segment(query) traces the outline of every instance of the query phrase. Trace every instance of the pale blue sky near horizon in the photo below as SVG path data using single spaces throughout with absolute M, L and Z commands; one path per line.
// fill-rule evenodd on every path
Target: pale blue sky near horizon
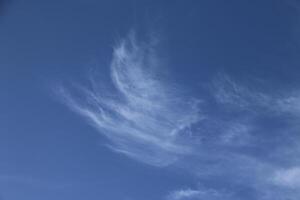
M 196 1 L 116 0 L 56 0 L 50 1 L 24 0 L 10 0 L 4 7 L 0 22 L 0 199 L 7 200 L 69 200 L 89 199 L 122 200 L 272 200 L 299 199 L 300 177 L 300 139 L 299 135 L 300 105 L 300 62 L 299 58 L 300 2 L 296 0 L 235 0 L 231 1 L 211 0 Z

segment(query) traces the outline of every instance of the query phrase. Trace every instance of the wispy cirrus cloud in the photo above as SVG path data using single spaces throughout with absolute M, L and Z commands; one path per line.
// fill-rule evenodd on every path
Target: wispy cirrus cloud
M 245 86 L 234 81 L 231 77 L 224 73 L 219 73 L 216 77 L 212 82 L 212 93 L 218 103 L 223 104 L 228 106 L 226 108 L 233 110 L 238 109 L 246 110 L 252 112 L 256 112 L 257 110 L 262 108 L 266 110 L 271 109 L 272 104 L 274 99 L 269 95 L 263 92 L 256 89 L 251 88 L 251 89 Z
M 190 165 L 185 167 L 196 174 L 202 184 L 209 182 L 209 189 L 203 191 L 202 189 L 180 189 L 170 194 L 167 198 L 184 200 L 195 199 L 227 199 L 236 200 L 241 199 L 277 200 L 290 199 L 294 200 L 299 198 L 300 194 L 297 190 L 299 187 L 299 172 L 300 160 L 296 158 L 299 154 L 299 143 L 300 139 L 298 133 L 299 110 L 298 97 L 296 90 L 267 92 L 263 91 L 262 87 L 257 89 L 248 87 L 243 84 L 235 82 L 232 78 L 225 74 L 218 74 L 212 82 L 212 88 L 210 91 L 216 102 L 217 106 L 213 113 L 206 113 L 205 124 L 201 123 L 197 124 L 197 132 L 203 140 L 198 148 L 198 155 L 189 160 Z M 205 196 L 205 191 L 214 191 L 221 196 L 210 195 Z M 226 190 L 231 191 L 229 196 L 225 193 L 221 190 Z
M 253 189 L 253 193 L 257 195 L 254 199 L 264 199 L 262 200 L 276 199 L 280 200 L 285 199 L 298 199 L 300 195 L 297 189 L 300 185 L 298 180 L 300 175 L 299 170 L 300 163 L 298 158 L 299 154 L 299 145 L 298 124 L 300 111 L 299 108 L 299 95 L 297 88 L 290 88 L 284 91 L 275 88 L 273 92 L 265 92 L 262 87 L 254 88 L 250 88 L 243 84 L 235 82 L 232 78 L 225 74 L 219 74 L 213 82 L 213 87 L 211 93 L 221 108 L 234 115 L 231 119 L 243 117 L 247 118 L 249 123 L 244 126 L 240 126 L 236 123 L 231 124 L 233 133 L 237 131 L 244 134 L 238 134 L 243 140 L 247 140 L 251 150 L 246 153 L 241 148 L 234 154 L 243 157 L 247 160 L 237 158 L 236 162 L 240 165 L 248 164 L 249 168 L 245 172 L 251 173 L 253 180 L 241 181 L 241 184 Z M 244 170 L 234 167 L 238 175 Z
M 183 189 L 171 192 L 167 197 L 168 200 L 223 200 L 232 199 L 232 198 L 231 194 L 211 189 L 204 189 L 200 188 L 198 189 L 194 189 L 186 188 L 188 189 Z
M 291 114 L 299 116 L 300 110 L 300 93 L 299 89 L 293 89 L 286 91 L 284 91 L 274 88 L 272 93 L 271 91 L 266 92 L 262 89 L 262 85 L 258 85 L 255 87 L 249 88 L 242 84 L 235 81 L 228 75 L 224 73 L 219 73 L 216 77 L 212 82 L 212 87 L 211 92 L 214 97 L 218 103 L 223 104 L 227 109 L 232 110 L 237 110 L 237 109 L 249 111 L 253 113 L 260 114 L 263 112 L 269 112 L 265 114 L 270 114 L 269 111 L 276 115 L 285 114 Z
M 300 112 L 297 94 L 286 92 L 278 94 L 274 94 L 239 83 L 224 73 L 218 75 L 212 80 L 210 94 L 215 101 L 215 105 L 200 95 L 201 104 L 213 108 L 203 111 L 198 99 L 191 98 L 177 85 L 166 81 L 160 73 L 161 69 L 165 67 L 157 54 L 156 43 L 152 41 L 144 42 L 137 40 L 135 34 L 130 34 L 114 47 L 110 69 L 109 80 L 100 79 L 95 76 L 89 77 L 90 85 L 70 87 L 62 86 L 58 87 L 57 92 L 64 103 L 91 123 L 100 133 L 108 138 L 110 142 L 107 146 L 117 152 L 139 161 L 155 166 L 167 166 L 176 162 L 180 163 L 181 167 L 193 174 L 204 184 L 210 182 L 208 189 L 180 189 L 169 194 L 167 199 L 174 200 L 204 199 L 209 200 L 229 199 L 233 200 L 240 199 L 239 192 L 244 191 L 255 193 L 254 197 L 250 195 L 246 199 L 274 200 L 282 200 L 284 196 L 295 198 L 300 196 L 289 190 L 299 184 L 298 180 L 300 161 L 287 161 L 287 157 L 299 155 L 294 151 L 299 143 L 293 142 L 298 139 L 295 123 L 291 123 L 284 115 L 292 115 L 297 122 Z M 278 193 L 271 194 L 275 187 Z M 235 190 L 230 193 L 224 191 Z
M 75 111 L 91 122 L 93 126 L 97 128 L 101 134 L 105 135 L 112 143 L 108 145 L 113 151 L 121 153 L 140 161 L 157 166 L 164 166 L 174 162 L 183 155 L 187 154 L 191 151 L 191 147 L 182 140 L 185 131 L 193 124 L 197 122 L 201 119 L 198 105 L 198 101 L 188 97 L 181 97 L 179 89 L 161 79 L 159 71 L 162 64 L 156 54 L 155 45 L 152 41 L 141 43 L 137 41 L 134 34 L 131 34 L 123 40 L 114 48 L 112 61 L 110 67 L 110 75 L 112 87 L 107 83 L 94 77 L 91 78 L 92 87 L 81 87 L 75 92 L 64 87 L 58 88 L 58 92 L 68 106 Z M 77 96 L 73 94 L 77 92 Z
M 176 200 L 191 198 L 197 197 L 202 194 L 202 192 L 198 190 L 188 189 L 190 188 L 183 190 L 178 190 L 171 193 L 168 197 L 169 199 Z
M 299 189 L 300 187 L 300 166 L 296 167 L 295 167 L 284 169 L 280 169 L 276 171 L 275 172 L 273 178 L 272 176 L 272 181 L 277 185 L 293 188 L 295 188 Z

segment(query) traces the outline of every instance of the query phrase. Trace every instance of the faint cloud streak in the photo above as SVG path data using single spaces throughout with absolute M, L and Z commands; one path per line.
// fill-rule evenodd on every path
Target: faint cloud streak
M 182 156 L 187 154 L 191 151 L 191 147 L 183 142 L 182 137 L 187 129 L 193 124 L 200 120 L 198 102 L 191 98 L 179 96 L 180 90 L 163 81 L 156 70 L 162 67 L 159 59 L 156 53 L 156 48 L 152 41 L 146 43 L 138 42 L 134 34 L 132 33 L 114 48 L 112 61 L 110 68 L 110 75 L 113 88 L 108 88 L 109 84 L 91 77 L 91 87 L 78 87 L 76 92 L 64 87 L 59 87 L 57 91 L 67 105 L 72 109 L 87 119 L 98 129 L 100 133 L 106 136 L 112 143 L 108 145 L 113 151 L 121 153 L 140 161 L 156 166 L 165 166 L 174 162 Z

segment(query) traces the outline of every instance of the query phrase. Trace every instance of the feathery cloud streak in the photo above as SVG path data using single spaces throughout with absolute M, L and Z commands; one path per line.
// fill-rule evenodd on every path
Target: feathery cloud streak
M 110 82 L 91 76 L 89 87 L 79 86 L 72 88 L 60 87 L 58 91 L 65 104 L 88 120 L 99 132 L 108 138 L 110 142 L 109 147 L 114 151 L 148 164 L 163 167 L 183 159 L 182 165 L 197 176 L 200 181 L 209 179 L 214 182 L 220 182 L 224 180 L 222 189 L 232 190 L 229 185 L 233 185 L 237 188 L 247 188 L 258 195 L 254 198 L 264 200 L 275 199 L 282 200 L 284 196 L 292 198 L 300 197 L 299 193 L 289 191 L 299 185 L 296 177 L 300 176 L 299 170 L 300 162 L 296 160 L 286 160 L 287 156 L 297 157 L 298 153 L 292 153 L 299 143 L 295 142 L 299 138 L 296 130 L 298 126 L 290 122 L 286 115 L 291 115 L 298 119 L 299 113 L 298 100 L 300 96 L 296 93 L 276 95 L 242 85 L 237 83 L 225 74 L 219 74 L 212 84 L 211 96 L 215 98 L 215 104 L 211 104 L 203 98 L 202 102 L 214 108 L 213 112 L 205 112 L 205 117 L 200 111 L 198 101 L 185 95 L 179 86 L 166 82 L 159 73 L 161 68 L 165 67 L 157 55 L 156 45 L 154 41 L 144 42 L 139 42 L 132 33 L 114 48 L 112 60 L 110 66 Z M 209 200 L 226 199 L 240 199 L 240 195 L 233 191 L 229 194 L 222 192 L 213 187 L 206 190 L 200 189 L 177 190 L 167 197 L 172 200 L 195 199 L 205 199 Z M 270 147 L 276 146 L 277 151 Z M 279 191 L 274 195 L 273 190 Z M 270 133 L 277 136 L 272 137 Z M 191 128 L 194 132 L 190 132 Z
M 110 68 L 112 87 L 109 87 L 109 84 L 95 78 L 91 78 L 92 87 L 79 87 L 77 93 L 69 89 L 63 87 L 59 88 L 59 92 L 68 106 L 91 122 L 97 128 L 101 134 L 105 135 L 112 143 L 108 145 L 112 150 L 126 155 L 140 161 L 157 166 L 164 166 L 174 162 L 183 155 L 188 154 L 191 150 L 189 146 L 185 144 L 181 138 L 186 130 L 194 123 L 200 120 L 198 105 L 197 101 L 190 98 L 186 98 L 179 95 L 179 89 L 170 85 L 162 80 L 158 73 L 162 64 L 156 54 L 155 45 L 151 40 L 149 43 L 139 43 L 136 39 L 134 34 L 131 34 L 117 45 L 114 49 Z
M 188 188 L 189 189 L 184 189 L 171 192 L 168 196 L 167 199 L 170 200 L 227 200 L 232 199 L 231 195 L 228 193 L 226 193 L 210 189 L 196 189 L 196 190 Z

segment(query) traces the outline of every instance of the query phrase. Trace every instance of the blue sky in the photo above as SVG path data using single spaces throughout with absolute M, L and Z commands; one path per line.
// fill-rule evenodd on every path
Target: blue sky
M 0 200 L 53 200 L 80 199 L 132 200 L 295 200 L 300 198 L 300 143 L 299 128 L 300 113 L 299 50 L 300 5 L 298 0 L 263 0 L 241 1 L 193 0 L 187 1 L 167 0 L 163 1 L 79 0 L 28 1 L 15 0 L 2 3 L 0 23 Z

